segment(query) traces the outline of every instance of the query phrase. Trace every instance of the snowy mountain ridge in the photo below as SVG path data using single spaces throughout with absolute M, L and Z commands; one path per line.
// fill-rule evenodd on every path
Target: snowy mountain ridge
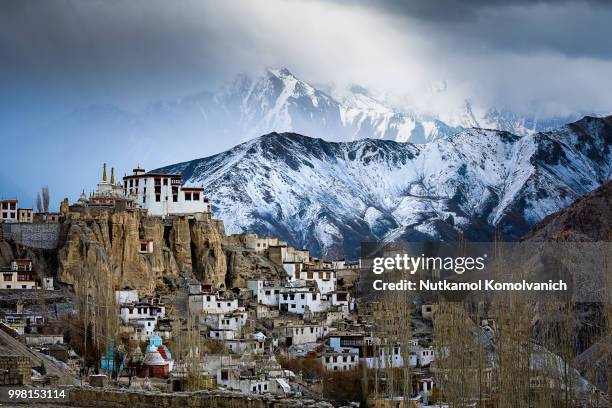
M 228 233 L 249 230 L 264 235 L 274 235 L 298 247 L 307 247 L 315 253 L 327 256 L 356 256 L 360 242 L 384 240 L 400 237 L 414 240 L 457 239 L 461 233 L 469 240 L 488 240 L 497 229 L 508 239 L 518 238 L 543 217 L 568 205 L 578 197 L 598 187 L 612 176 L 612 118 L 586 118 L 553 131 L 520 136 L 508 132 L 482 129 L 469 129 L 419 145 L 385 140 L 364 139 L 348 142 L 330 142 L 293 133 L 271 133 L 246 142 L 217 155 L 165 167 L 155 171 L 180 172 L 187 184 L 203 184 L 213 204 L 215 215 L 224 220 Z

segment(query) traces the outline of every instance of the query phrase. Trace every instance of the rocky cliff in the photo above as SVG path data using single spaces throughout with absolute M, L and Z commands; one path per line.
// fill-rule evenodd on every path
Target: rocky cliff
M 246 253 L 234 245 L 224 246 L 225 236 L 218 224 L 209 218 L 195 219 L 180 217 L 165 220 L 144 216 L 136 212 L 101 212 L 94 216 L 89 214 L 69 215 L 63 223 L 57 258 L 58 266 L 57 277 L 60 282 L 76 286 L 83 285 L 96 285 L 102 282 L 110 282 L 114 288 L 130 287 L 147 294 L 159 289 L 176 287 L 179 277 L 194 278 L 211 282 L 218 288 L 229 288 L 244 285 L 247 278 L 254 276 L 254 272 L 276 275 L 279 267 L 265 262 L 262 257 Z M 152 242 L 150 253 L 142 253 L 141 242 Z

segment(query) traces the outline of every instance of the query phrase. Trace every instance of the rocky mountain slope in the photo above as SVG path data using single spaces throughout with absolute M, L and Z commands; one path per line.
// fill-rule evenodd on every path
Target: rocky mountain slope
M 597 189 L 577 199 L 572 205 L 546 217 L 535 225 L 533 229 L 525 238 L 526 240 L 551 241 L 585 242 L 612 241 L 612 181 L 608 181 Z
M 341 143 L 335 143 L 290 133 L 272 133 L 239 145 L 221 154 L 165 167 L 155 171 L 180 172 L 188 184 L 203 184 L 213 203 L 217 216 L 223 219 L 229 232 L 248 230 L 274 235 L 296 246 L 302 246 L 327 256 L 356 256 L 361 241 L 386 240 L 401 237 L 415 240 L 434 239 L 456 239 L 461 232 L 470 240 L 490 239 L 496 229 L 508 239 L 518 239 L 542 218 L 570 204 L 577 198 L 609 180 L 612 173 L 612 118 L 586 118 L 556 130 L 520 137 L 507 132 L 479 129 L 469 129 L 422 145 L 370 139 Z

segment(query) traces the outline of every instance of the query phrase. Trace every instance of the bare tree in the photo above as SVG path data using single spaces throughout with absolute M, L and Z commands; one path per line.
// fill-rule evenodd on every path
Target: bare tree
M 43 206 L 41 196 L 39 191 L 37 194 L 36 200 L 36 204 L 37 212 L 41 213 L 42 211 L 43 213 Z
M 42 202 L 45 213 L 49 211 L 50 197 L 48 186 L 44 186 L 42 189 Z

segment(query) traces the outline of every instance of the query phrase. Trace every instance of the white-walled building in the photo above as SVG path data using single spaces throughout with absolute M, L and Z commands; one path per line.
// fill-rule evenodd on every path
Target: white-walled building
M 165 317 L 165 305 L 155 305 L 143 302 L 138 302 L 140 303 L 124 304 L 120 306 L 120 317 L 123 322 L 127 323 L 131 321 L 152 318 L 157 322 L 157 319 Z
M 279 303 L 279 298 L 282 287 L 279 283 L 275 282 L 259 280 L 251 280 L 247 282 L 247 286 L 251 291 L 253 295 L 257 297 L 257 304 L 277 307 Z
M 346 371 L 355 369 L 359 367 L 359 354 L 354 352 L 345 352 L 341 353 L 333 352 L 324 353 L 321 357 L 321 362 L 323 366 L 326 370 L 333 371 Z
M 224 314 L 231 313 L 235 311 L 243 311 L 243 308 L 239 307 L 237 299 L 225 299 L 216 294 L 208 293 L 189 294 L 189 306 L 191 311 L 197 313 L 201 312 L 209 314 Z
M 327 296 L 320 294 L 315 286 L 296 286 L 284 288 L 280 291 L 279 300 L 279 311 L 298 314 L 304 314 L 308 310 L 311 312 L 322 312 L 328 310 L 330 305 Z
M 266 251 L 269 247 L 274 246 L 286 246 L 286 242 L 282 241 L 275 237 L 260 237 L 254 233 L 243 233 L 238 235 L 238 237 L 246 249 L 251 250 L 257 252 L 262 252 Z
M 310 343 L 315 343 L 329 333 L 329 327 L 322 324 L 302 324 L 298 325 L 288 325 L 276 327 L 274 331 L 280 340 L 288 346 L 305 344 Z
M 248 314 L 245 310 L 245 312 L 236 312 L 224 314 L 205 314 L 202 318 L 203 323 L 211 329 L 216 330 L 231 330 L 235 332 L 239 332 L 242 328 L 246 322 L 248 318 Z
M 435 356 L 434 349 L 431 347 L 427 348 L 420 348 L 418 351 L 418 363 L 420 367 L 424 367 L 428 366 L 435 360 Z
M 232 340 L 236 338 L 236 331 L 231 329 L 213 329 L 209 330 L 209 338 L 219 340 Z
M 7 222 L 17 222 L 17 208 L 18 200 L 14 199 L 15 200 L 0 200 L 0 221 Z
M 332 270 L 314 270 L 300 268 L 299 275 L 297 279 L 307 281 L 312 281 L 316 282 L 318 289 L 321 294 L 326 294 L 332 292 L 336 290 L 336 285 L 337 281 L 336 276 L 336 272 Z
M 208 200 L 204 195 L 203 187 L 192 187 L 182 185 L 182 179 L 180 174 L 146 173 L 144 169 L 138 167 L 133 170 L 133 175 L 123 176 L 123 190 L 125 197 L 132 199 L 140 207 L 146 209 L 148 214 L 153 216 L 184 215 L 200 213 L 211 213 L 211 208 Z
M 31 259 L 16 259 L 10 262 L 10 268 L 1 268 L 0 289 L 37 289 L 39 286 L 36 280 L 36 275 L 33 271 L 33 265 Z

